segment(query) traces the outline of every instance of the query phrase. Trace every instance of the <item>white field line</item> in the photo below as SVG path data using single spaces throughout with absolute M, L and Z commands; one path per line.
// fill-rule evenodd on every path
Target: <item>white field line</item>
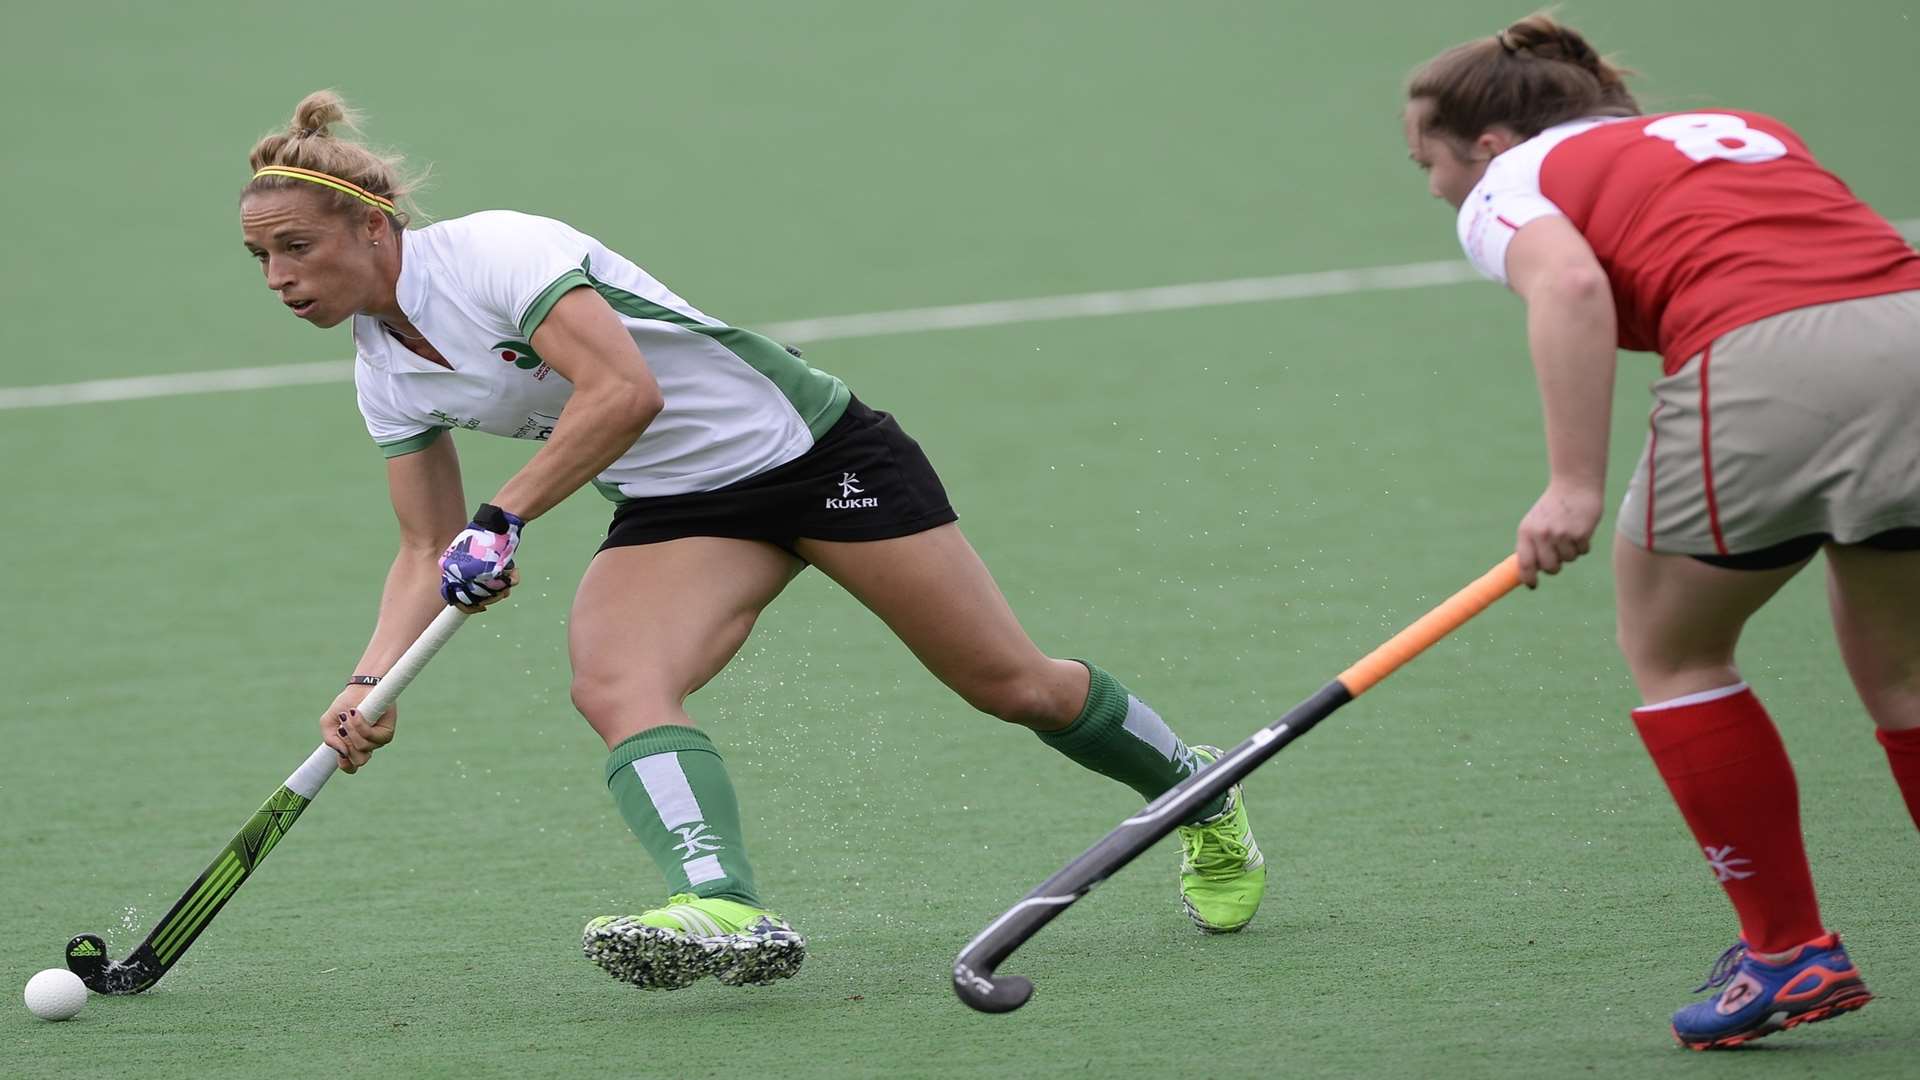
M 1166 286 L 812 318 L 758 325 L 757 329 L 776 340 L 792 344 L 893 334 L 985 327 L 1036 321 L 1129 314 L 1450 285 L 1481 280 L 1466 262 L 1448 260 Z M 0 389 L 0 410 L 77 404 L 351 381 L 352 361 L 340 360 L 100 380 Z M 1920 236 L 1920 217 L 1893 223 L 1908 237 Z

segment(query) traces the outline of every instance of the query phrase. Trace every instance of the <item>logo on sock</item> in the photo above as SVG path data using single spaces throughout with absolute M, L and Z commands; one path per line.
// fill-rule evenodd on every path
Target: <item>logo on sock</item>
M 1751 859 L 1730 857 L 1735 849 L 1733 844 L 1718 848 L 1709 845 L 1702 848 L 1719 882 L 1723 883 L 1755 876 L 1755 872 L 1736 869 L 1737 866 L 1751 865 Z
M 1203 763 L 1193 751 L 1183 743 L 1180 743 L 1176 751 L 1174 760 L 1186 776 L 1190 776 L 1199 771 Z
M 825 501 L 825 507 L 831 509 L 850 509 L 873 508 L 878 506 L 878 499 L 874 497 L 860 498 L 852 498 L 852 496 L 864 493 L 864 489 L 860 484 L 856 472 L 845 472 L 839 484 L 842 494 L 837 498 L 828 497 Z
M 680 852 L 683 861 L 690 860 L 698 854 L 722 850 L 718 835 L 709 832 L 709 826 L 702 821 L 687 827 L 678 827 L 673 830 L 681 836 L 683 842 L 674 846 L 674 850 Z

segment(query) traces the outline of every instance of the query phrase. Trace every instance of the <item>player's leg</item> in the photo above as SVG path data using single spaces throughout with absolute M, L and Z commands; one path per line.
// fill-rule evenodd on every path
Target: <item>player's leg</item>
M 1824 932 L 1805 858 L 1792 769 L 1764 709 L 1743 689 L 1714 700 L 1685 700 L 1737 675 L 1731 665 L 1734 625 L 1762 603 L 1821 539 L 1860 540 L 1862 525 L 1913 524 L 1914 411 L 1920 407 L 1920 385 L 1911 376 L 1920 317 L 1920 294 L 1893 294 L 1795 309 L 1735 329 L 1655 386 L 1656 405 L 1647 455 L 1632 487 L 1644 496 L 1622 517 L 1647 537 L 1646 548 L 1706 553 L 1775 569 L 1737 571 L 1675 560 L 1670 572 L 1645 552 L 1631 554 L 1621 575 L 1623 636 L 1634 633 L 1629 607 L 1642 611 L 1640 656 L 1630 655 L 1650 705 L 1681 695 L 1682 708 L 1640 710 L 1635 719 L 1740 916 L 1747 957 L 1722 966 L 1726 990 L 1675 1015 L 1675 1034 L 1691 1047 L 1724 1046 L 1856 1008 L 1872 999 L 1836 938 Z M 1674 608 L 1704 607 L 1708 622 Z M 1883 671 L 1869 680 L 1878 687 L 1897 681 Z
M 1766 710 L 1741 679 L 1733 654 L 1746 621 L 1820 550 L 1821 525 L 1782 535 L 1782 523 L 1820 523 L 1831 481 L 1818 463 L 1834 456 L 1834 416 L 1854 410 L 1852 401 L 1820 402 L 1831 409 L 1803 408 L 1806 360 L 1820 340 L 1791 313 L 1735 330 L 1655 384 L 1649 440 L 1620 515 L 1614 556 L 1619 642 L 1645 704 L 1633 714 L 1638 731 L 1735 908 L 1748 946 L 1762 953 L 1781 953 L 1822 933 L 1800 836 L 1797 793 L 1791 765 Z M 1718 552 L 1697 557 L 1673 552 Z
M 1788 565 L 1762 569 L 1728 569 L 1683 556 L 1652 554 L 1621 537 L 1616 539 L 1615 564 L 1620 644 L 1646 704 L 1632 715 L 1640 735 L 1740 920 L 1741 942 L 1718 963 L 1702 989 L 1725 987 L 1711 998 L 1682 1008 L 1673 1018 L 1674 1036 L 1692 1049 L 1734 1045 L 1785 1026 L 1821 1019 L 1871 1000 L 1843 948 L 1821 921 L 1800 827 L 1797 787 L 1790 761 L 1768 713 L 1739 676 L 1733 654 L 1745 622 L 1805 564 L 1802 545 Z
M 980 711 L 1029 728 L 1044 742 L 1085 768 L 1123 782 L 1150 800 L 1193 773 L 1213 751 L 1184 744 L 1159 715 L 1103 669 L 1088 662 L 1050 658 L 1029 639 L 987 569 L 955 524 L 948 524 L 906 536 L 855 542 L 802 539 L 795 549 L 876 613 L 936 677 Z M 1208 809 L 1182 833 L 1189 846 L 1182 893 L 1190 916 L 1204 931 L 1238 931 L 1251 919 L 1264 888 L 1264 860 L 1253 841 L 1237 791 Z
M 1735 668 L 1734 653 L 1743 625 L 1806 561 L 1764 570 L 1726 569 L 1685 556 L 1653 554 L 1622 538 L 1616 540 L 1614 559 L 1619 642 L 1645 704 L 1632 715 L 1639 733 L 1717 877 L 1737 909 L 1744 941 L 1757 953 L 1781 953 L 1824 933 L 1801 839 L 1795 777 L 1773 722 Z
M 800 561 L 770 543 L 692 536 L 662 543 L 607 548 L 597 555 L 579 586 L 569 627 L 574 703 L 609 747 L 605 777 L 620 814 L 668 881 L 669 905 L 638 915 L 595 919 L 585 934 L 586 953 L 615 976 L 649 989 L 672 989 L 712 973 L 729 982 L 765 981 L 793 973 L 804 953 L 804 944 L 780 919 L 763 909 L 745 847 L 737 799 L 718 750 L 685 712 L 684 700 L 721 670 L 744 643 L 759 613 L 801 569 Z
M 1880 550 L 1864 545 L 1828 546 L 1830 603 L 1838 641 L 1852 679 L 1872 719 L 1912 818 L 1920 826 L 1920 550 Z M 1919 540 L 1920 530 L 1905 530 Z

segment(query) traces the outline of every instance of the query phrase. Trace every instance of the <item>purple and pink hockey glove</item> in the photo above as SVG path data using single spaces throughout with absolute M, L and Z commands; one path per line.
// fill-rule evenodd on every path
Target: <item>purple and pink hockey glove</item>
M 482 504 L 467 527 L 457 535 L 441 557 L 440 566 L 442 572 L 441 595 L 450 604 L 474 606 L 508 589 L 507 572 L 512 566 L 524 520 L 491 504 Z

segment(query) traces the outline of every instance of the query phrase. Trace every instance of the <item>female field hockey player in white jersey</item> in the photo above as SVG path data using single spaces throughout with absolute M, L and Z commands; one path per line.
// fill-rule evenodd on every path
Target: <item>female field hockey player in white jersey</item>
M 324 738 L 350 773 L 394 737 L 395 714 L 362 718 L 354 706 L 446 602 L 474 612 L 507 595 L 524 529 L 589 483 L 615 503 L 608 535 L 579 584 L 568 628 L 573 703 L 608 746 L 605 777 L 620 814 L 666 878 L 667 903 L 638 914 L 597 917 L 584 930 L 584 952 L 613 976 L 647 989 L 677 989 L 710 974 L 731 985 L 773 982 L 798 970 L 806 943 L 758 892 L 734 792 L 718 750 L 683 704 L 735 656 L 759 614 L 806 565 L 815 565 L 879 616 L 935 676 L 980 711 L 1026 727 L 1071 760 L 1155 798 L 1218 752 L 1184 744 L 1149 707 L 1094 664 L 1048 657 L 1031 642 L 959 528 L 940 481 L 917 444 L 892 420 L 775 342 L 709 317 L 600 241 L 548 218 L 493 210 L 410 230 L 397 204 L 407 193 L 396 163 L 329 131 L 349 117 L 338 96 L 319 91 L 298 104 L 291 127 L 257 142 L 240 206 L 244 241 L 278 300 L 315 327 L 352 321 L 358 401 L 372 439 L 383 451 L 401 541 L 385 581 L 377 623 L 349 684 L 320 718 Z M 1184 829 L 1180 890 L 1187 915 L 1206 932 L 1237 932 L 1255 915 L 1266 873 L 1237 790 Z M 451 429 L 476 430 L 531 442 L 531 459 L 473 514 L 467 510 Z
M 1920 381 L 1920 255 L 1814 159 L 1796 133 L 1775 118 L 1723 109 L 1644 117 L 1618 71 L 1578 33 L 1542 13 L 1438 55 L 1411 77 L 1404 119 L 1409 155 L 1427 172 L 1430 191 L 1454 207 L 1459 237 L 1475 266 L 1525 299 L 1529 345 L 1544 405 L 1549 485 L 1517 527 L 1516 549 L 1527 584 L 1586 553 L 1601 516 L 1616 347 L 1662 354 L 1647 443 L 1620 514 L 1613 550 L 1619 644 L 1644 702 L 1633 722 L 1736 913 L 1741 935 L 1700 989 L 1725 988 L 1674 1013 L 1672 1034 L 1692 1049 L 1724 1048 L 1857 1009 L 1872 999 L 1857 968 L 1822 920 L 1802 836 L 1795 775 L 1771 717 L 1737 670 L 1734 654 L 1746 622 L 1820 551 L 1826 554 L 1833 623 L 1843 656 L 1916 823 L 1920 823 Z

